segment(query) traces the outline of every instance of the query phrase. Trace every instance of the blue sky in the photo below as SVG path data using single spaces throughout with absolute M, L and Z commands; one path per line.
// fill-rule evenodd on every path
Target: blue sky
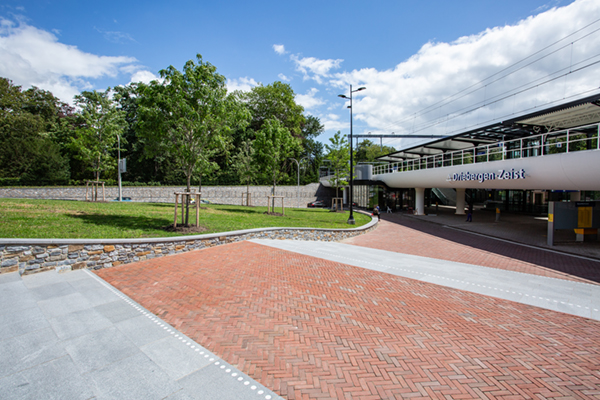
M 596 0 L 524 0 L 430 1 L 426 2 L 325 0 L 296 2 L 278 1 L 202 1 L 156 2 L 16 1 L 6 0 L 0 6 L 0 75 L 26 88 L 33 85 L 49 90 L 66 102 L 80 91 L 127 84 L 133 80 L 149 80 L 170 64 L 179 69 L 198 53 L 227 78 L 230 89 L 247 89 L 259 83 L 267 84 L 280 80 L 290 84 L 308 113 L 319 117 L 326 127 L 326 133 L 320 139 L 325 142 L 337 129 L 348 134 L 350 114 L 338 94 L 347 94 L 349 84 L 366 86 L 367 90 L 356 94 L 354 105 L 354 132 L 440 134 L 501 118 L 518 110 L 581 96 L 598 87 L 598 68 L 588 64 L 598 59 L 600 52 L 600 34 L 591 34 L 600 24 L 600 2 Z M 422 113 L 423 109 L 502 70 L 557 41 L 556 45 L 546 50 L 546 57 L 495 82 L 480 83 L 469 95 Z M 517 88 L 552 75 L 560 77 L 562 68 L 572 68 L 578 63 L 582 70 L 518 95 Z M 398 147 L 410 143 L 406 140 L 388 139 L 384 143 Z M 498 100 L 512 88 L 516 91 L 503 102 Z

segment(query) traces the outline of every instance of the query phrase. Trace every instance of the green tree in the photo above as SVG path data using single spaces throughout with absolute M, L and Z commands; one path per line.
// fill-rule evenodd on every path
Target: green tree
M 69 178 L 69 171 L 68 160 L 61 154 L 60 149 L 52 140 L 52 134 L 58 123 L 64 105 L 49 92 L 33 87 L 23 92 L 20 86 L 13 85 L 11 81 L 0 77 L 0 177 L 18 178 L 22 184 L 65 184 Z
M 105 92 L 85 91 L 75 97 L 75 102 L 81 109 L 81 116 L 84 123 L 78 128 L 75 136 L 72 140 L 72 147 L 77 150 L 77 157 L 88 165 L 93 172 L 96 180 L 100 179 L 101 172 L 115 167 L 116 161 L 113 155 L 113 150 L 117 141 L 117 136 L 122 135 L 127 125 L 125 118 L 125 113 L 117 108 L 115 103 L 110 96 L 110 88 Z
M 307 115 L 305 121 L 305 123 L 302 127 L 302 154 L 299 155 L 300 158 L 306 157 L 310 159 L 310 162 L 304 170 L 303 179 L 303 184 L 320 181 L 319 170 L 323 162 L 323 155 L 324 145 L 315 139 L 325 130 L 318 117 Z
M 339 197 L 338 190 L 348 185 L 348 180 L 350 173 L 350 157 L 349 144 L 345 136 L 339 131 L 333 137 L 329 139 L 330 143 L 325 145 L 327 151 L 326 158 L 330 163 L 330 168 L 333 173 L 328 181 L 336 190 L 336 197 Z
M 275 189 L 278 182 L 287 175 L 283 165 L 290 156 L 300 149 L 300 144 L 299 139 L 293 137 L 289 130 L 277 119 L 269 119 L 265 121 L 262 129 L 256 133 L 256 140 L 254 141 L 255 157 L 259 168 L 262 172 L 265 179 L 269 179 L 273 185 L 271 194 L 275 194 Z
M 254 158 L 255 151 L 250 140 L 245 140 L 239 148 L 237 153 L 233 158 L 233 168 L 236 172 L 239 178 L 240 182 L 245 184 L 247 188 L 246 198 L 247 200 L 247 205 L 250 205 L 250 193 L 249 188 L 250 184 L 254 182 L 256 176 L 257 170 Z
M 305 123 L 304 108 L 295 102 L 295 95 L 290 85 L 278 81 L 266 86 L 259 85 L 255 87 L 249 92 L 244 95 L 246 104 L 250 111 L 252 116 L 250 127 L 252 131 L 257 132 L 263 128 L 267 121 L 275 119 L 295 137 L 300 137 L 302 133 L 302 127 Z
M 356 154 L 357 162 L 375 162 L 376 158 L 390 153 L 395 151 L 395 148 L 388 146 L 380 146 L 367 139 L 359 143 L 356 150 Z
M 146 150 L 149 156 L 168 155 L 173 159 L 175 165 L 182 171 L 186 178 L 187 191 L 190 191 L 193 176 L 199 177 L 213 166 L 212 159 L 218 151 L 223 151 L 229 139 L 230 132 L 233 127 L 246 124 L 249 117 L 248 113 L 232 96 L 228 96 L 224 77 L 216 72 L 216 67 L 207 62 L 198 54 L 196 64 L 192 59 L 185 63 L 182 73 L 172 66 L 160 71 L 163 82 L 154 81 L 147 85 L 140 85 L 139 96 L 139 134 L 146 139 L 147 145 Z M 187 211 L 185 224 L 189 223 Z

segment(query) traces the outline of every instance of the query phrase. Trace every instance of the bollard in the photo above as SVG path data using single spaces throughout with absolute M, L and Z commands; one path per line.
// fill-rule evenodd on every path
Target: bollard
M 498 222 L 499 222 L 500 218 L 500 209 L 498 208 L 496 208 L 496 217 L 495 221 Z

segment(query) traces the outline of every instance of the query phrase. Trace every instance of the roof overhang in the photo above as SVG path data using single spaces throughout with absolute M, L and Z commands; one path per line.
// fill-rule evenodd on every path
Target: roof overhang
M 471 130 L 443 138 L 405 148 L 377 158 L 378 161 L 395 162 L 440 154 L 447 152 L 472 149 L 482 145 L 487 145 L 510 139 L 519 138 L 592 124 L 600 122 L 600 93 L 586 98 L 527 114 L 510 120 L 498 122 L 484 127 Z

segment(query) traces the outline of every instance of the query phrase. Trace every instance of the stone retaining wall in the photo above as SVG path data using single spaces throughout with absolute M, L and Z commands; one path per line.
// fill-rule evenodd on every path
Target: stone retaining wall
M 86 186 L 80 187 L 49 187 L 27 188 L 16 187 L 6 188 L 0 188 L 0 198 L 56 199 L 61 200 L 86 200 Z M 317 183 L 303 186 L 284 186 L 276 187 L 276 195 L 285 197 L 285 207 L 306 207 L 307 203 L 317 200 L 329 201 L 332 196 L 332 189 L 324 187 Z M 174 203 L 174 192 L 182 192 L 186 188 L 181 186 L 162 186 L 158 187 L 122 187 L 122 197 L 130 197 L 132 201 L 143 202 Z M 203 186 L 202 191 L 202 198 L 218 204 L 224 204 L 241 205 L 242 199 L 242 193 L 246 192 L 246 186 Z M 271 186 L 250 186 L 250 192 L 253 206 L 267 206 L 267 196 L 271 194 Z M 106 200 L 112 200 L 118 198 L 118 187 L 105 187 Z M 102 198 L 101 189 L 97 197 Z
M 54 269 L 58 271 L 69 270 L 106 268 L 128 263 L 210 247 L 250 239 L 276 239 L 337 241 L 365 233 L 375 228 L 377 222 L 373 220 L 363 227 L 345 230 L 312 229 L 308 228 L 276 228 L 260 229 L 184 237 L 144 239 L 109 239 L 105 240 L 59 239 L 0 239 L 0 274 L 17 271 L 21 274 L 30 274 Z

